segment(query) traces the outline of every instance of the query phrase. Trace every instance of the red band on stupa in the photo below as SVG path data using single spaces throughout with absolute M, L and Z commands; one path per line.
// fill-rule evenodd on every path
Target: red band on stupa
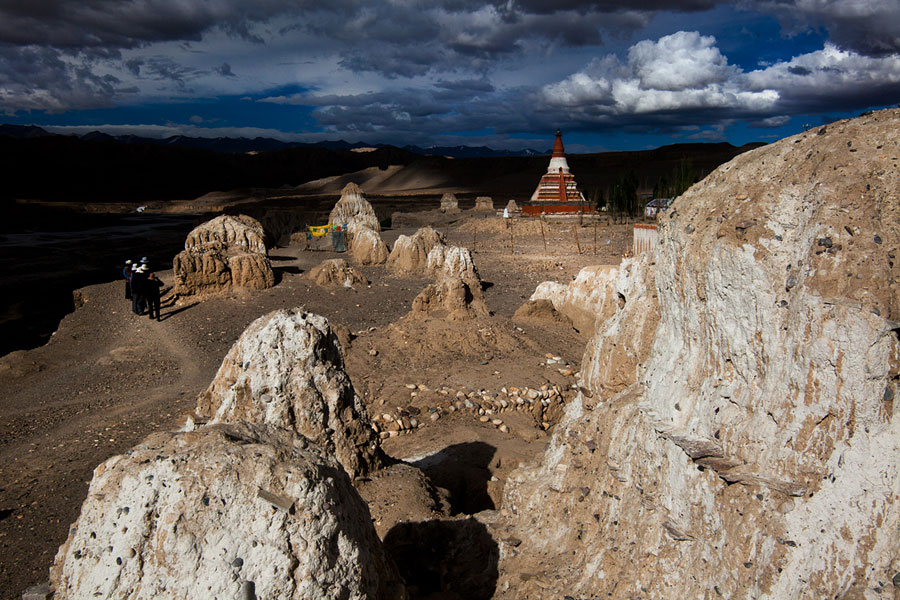
M 553 150 L 552 157 L 564 157 L 565 153 L 560 130 L 557 130 Z

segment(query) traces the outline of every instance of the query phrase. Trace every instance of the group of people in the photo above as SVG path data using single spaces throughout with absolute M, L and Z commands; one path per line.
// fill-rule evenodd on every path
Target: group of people
M 147 313 L 150 319 L 160 320 L 160 299 L 163 283 L 149 267 L 148 257 L 144 257 L 139 261 L 126 260 L 123 270 L 123 276 L 125 280 L 125 298 L 132 300 L 132 309 L 135 314 L 140 315 Z

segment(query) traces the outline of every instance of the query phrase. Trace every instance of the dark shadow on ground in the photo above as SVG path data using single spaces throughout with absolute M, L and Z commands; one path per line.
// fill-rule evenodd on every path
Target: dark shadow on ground
M 486 281 L 482 281 L 481 284 L 482 291 L 489 289 L 494 286 L 493 282 Z
M 449 446 L 438 452 L 411 464 L 421 469 L 436 486 L 446 489 L 450 492 L 451 514 L 472 514 L 485 510 L 496 508 L 488 492 L 488 482 L 491 477 L 489 466 L 496 451 L 495 446 L 482 442 L 468 442 Z
M 461 520 L 429 521 L 418 523 L 400 523 L 393 527 L 384 538 L 385 549 L 394 561 L 407 584 L 410 600 L 486 600 L 493 596 L 498 578 L 499 548 L 483 524 L 472 518 Z
M 275 255 L 271 255 L 271 253 L 268 257 L 270 261 L 289 261 L 296 260 L 296 257 L 291 256 Z
M 285 274 L 300 274 L 304 272 L 302 269 L 296 266 L 289 266 L 281 267 L 273 266 L 272 268 L 275 282 L 275 286 L 276 285 L 280 284 L 283 279 Z
M 174 309 L 164 313 L 161 309 L 160 321 L 166 320 L 171 317 L 187 310 L 199 303 L 196 302 L 194 303 L 185 305 Z

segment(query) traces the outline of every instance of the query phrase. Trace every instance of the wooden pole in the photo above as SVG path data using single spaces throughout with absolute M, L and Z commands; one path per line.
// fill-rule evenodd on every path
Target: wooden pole
M 507 226 L 509 230 L 510 238 L 510 249 L 511 253 L 514 253 L 514 238 L 513 225 L 511 220 L 507 218 Z
M 544 249 L 545 254 L 547 254 L 547 243 L 544 230 L 544 218 L 542 214 L 540 217 L 540 224 L 542 237 L 543 241 Z
M 573 228 L 575 240 L 577 245 L 578 253 L 581 254 L 582 252 L 579 239 L 578 232 L 578 227 L 580 227 L 576 224 Z
M 597 252 L 597 223 L 595 218 L 593 224 L 594 246 L 594 253 L 596 256 Z

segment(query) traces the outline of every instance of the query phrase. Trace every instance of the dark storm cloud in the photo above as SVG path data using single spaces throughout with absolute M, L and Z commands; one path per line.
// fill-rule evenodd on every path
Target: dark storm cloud
M 900 6 L 896 0 L 744 0 L 739 5 L 745 8 L 775 14 L 781 21 L 782 25 L 788 32 L 819 28 L 826 30 L 831 41 L 840 47 L 853 50 L 864 55 L 883 56 L 900 52 Z
M 224 77 L 237 77 L 233 72 L 231 67 L 229 63 L 225 62 L 214 70 Z
M 725 0 L 636 0 L 629 2 L 618 0 L 593 1 L 589 0 L 519 0 L 514 4 L 524 11 L 536 14 L 549 14 L 554 12 L 572 10 L 580 13 L 599 12 L 614 12 L 623 10 L 658 11 L 666 10 L 671 11 L 683 11 L 687 12 L 707 10 L 723 2 Z
M 87 48 L 92 47 L 131 48 L 150 42 L 181 40 L 199 40 L 204 32 L 217 26 L 238 35 L 249 35 L 246 24 L 303 9 L 303 3 L 280 0 L 243 0 L 235 1 L 213 0 L 128 0 L 28 1 L 14 0 L 0 3 L 0 43 L 15 45 L 38 45 L 62 48 Z
M 96 75 L 86 63 L 78 64 L 63 59 L 59 52 L 49 48 L 26 47 L 22 48 L 0 47 L 0 106 L 8 113 L 18 110 L 44 109 L 53 112 L 61 112 L 73 106 L 83 108 L 96 108 L 112 105 L 120 80 L 112 75 Z

